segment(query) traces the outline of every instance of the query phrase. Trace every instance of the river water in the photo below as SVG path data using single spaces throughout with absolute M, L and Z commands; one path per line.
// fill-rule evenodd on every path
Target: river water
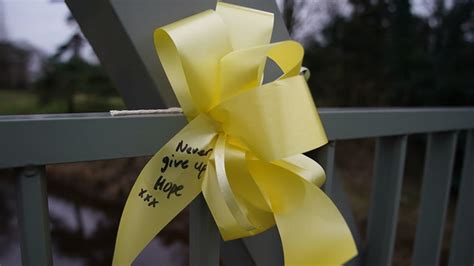
M 89 265 L 110 265 L 112 257 L 117 227 L 117 215 L 111 215 L 109 211 L 93 206 L 79 204 L 68 198 L 52 195 L 48 197 L 50 224 L 52 239 L 53 261 L 54 265 L 76 266 Z M 15 183 L 4 179 L 0 172 L 0 266 L 21 265 L 20 236 L 16 212 Z M 164 232 L 166 238 L 158 237 L 153 240 L 138 257 L 132 265 L 186 265 L 188 261 L 187 257 L 188 251 L 187 243 L 177 238 L 170 237 L 174 231 Z

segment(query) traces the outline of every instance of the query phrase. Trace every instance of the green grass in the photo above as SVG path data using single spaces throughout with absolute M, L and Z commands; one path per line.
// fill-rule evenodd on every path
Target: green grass
M 2 90 L 0 90 L 0 115 L 22 114 L 31 113 L 38 104 L 37 96 L 27 91 Z
M 39 97 L 34 91 L 20 90 L 4 90 L 0 89 L 0 115 L 38 114 L 57 113 L 63 113 L 67 112 L 68 108 L 66 101 L 58 99 L 57 100 L 53 100 L 46 104 L 40 104 Z M 78 94 L 74 96 L 75 110 L 77 112 L 102 112 L 114 109 L 125 109 L 125 106 L 121 98 L 117 96 L 109 97 L 101 97 L 85 94 Z

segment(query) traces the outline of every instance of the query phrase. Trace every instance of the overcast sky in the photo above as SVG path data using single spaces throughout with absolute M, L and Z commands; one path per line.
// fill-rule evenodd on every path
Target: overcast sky
M 0 8 L 3 7 L 4 21 L 7 33 L 7 38 L 12 41 L 20 43 L 25 42 L 30 44 L 46 54 L 53 54 L 59 46 L 71 37 L 74 32 L 74 26 L 68 25 L 66 19 L 70 13 L 65 3 L 61 1 L 41 0 L 0 0 Z M 83 51 L 83 55 L 88 59 L 95 63 L 96 59 L 91 47 L 86 47 Z
M 54 52 L 58 46 L 70 37 L 74 29 L 64 21 L 69 13 L 67 6 L 62 2 L 51 3 L 49 0 L 1 0 L 3 3 L 5 21 L 8 39 L 17 42 L 27 42 L 49 54 Z

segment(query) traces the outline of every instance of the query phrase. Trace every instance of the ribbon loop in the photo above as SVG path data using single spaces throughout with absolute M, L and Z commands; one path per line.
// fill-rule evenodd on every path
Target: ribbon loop
M 309 90 L 303 77 L 297 76 L 276 81 L 242 93 L 222 103 L 211 110 L 208 114 L 215 120 L 221 122 L 226 133 L 242 141 L 261 159 L 269 161 L 283 158 L 317 148 L 328 142 Z
M 213 11 L 206 11 L 161 28 L 155 31 L 154 38 L 157 53 L 162 63 L 173 89 L 184 112 L 189 119 L 196 117 L 198 113 L 202 113 L 206 111 L 217 103 L 218 77 L 218 67 L 220 59 L 225 55 L 232 51 L 232 46 L 229 38 L 227 29 L 220 16 Z
M 220 1 L 216 6 L 216 11 L 221 17 L 228 28 L 228 33 L 234 50 L 236 50 L 263 45 L 270 43 L 270 40 L 272 35 L 274 19 L 274 15 L 271 13 L 234 5 L 228 4 Z
M 267 57 L 273 60 L 279 66 L 283 73 L 280 79 L 298 75 L 301 65 L 303 57 L 303 48 L 299 43 L 292 41 L 283 41 L 281 42 L 253 47 L 234 51 L 223 57 L 220 62 L 220 77 L 219 75 L 221 97 L 220 102 L 224 101 L 231 97 L 250 89 L 255 88 L 262 85 L 263 75 L 265 65 Z

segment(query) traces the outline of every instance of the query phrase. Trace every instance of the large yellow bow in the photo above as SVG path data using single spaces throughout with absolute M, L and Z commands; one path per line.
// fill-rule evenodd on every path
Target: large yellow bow
M 215 11 L 211 10 L 189 17 L 156 30 L 154 35 L 157 52 L 178 100 L 189 123 L 155 154 L 142 171 L 132 189 L 124 209 L 118 233 L 113 265 L 129 265 L 160 230 L 202 191 L 224 241 L 258 234 L 276 224 L 281 237 L 286 265 L 331 265 L 344 263 L 357 253 L 350 231 L 342 216 L 328 197 L 319 189 L 325 178 L 324 171 L 318 164 L 300 153 L 325 145 L 327 139 L 305 80 L 298 75 L 304 53 L 301 45 L 293 41 L 270 43 L 274 14 L 219 2 Z M 281 68 L 282 76 L 275 81 L 262 85 L 264 65 L 268 57 Z

